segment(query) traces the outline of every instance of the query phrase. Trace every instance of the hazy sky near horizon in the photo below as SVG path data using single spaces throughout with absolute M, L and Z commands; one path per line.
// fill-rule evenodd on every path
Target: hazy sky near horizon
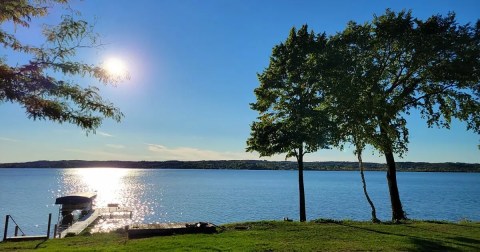
M 124 60 L 132 78 L 116 87 L 101 87 L 104 97 L 118 106 L 126 116 L 121 123 L 106 120 L 96 133 L 87 136 L 80 128 L 72 125 L 27 119 L 24 111 L 18 104 L 0 103 L 0 163 L 40 160 L 64 160 L 73 159 L 96 160 L 200 160 L 223 159 L 259 159 L 257 153 L 244 153 L 252 122 L 258 114 L 249 108 L 249 103 L 256 101 L 252 90 L 259 85 L 256 74 L 267 68 L 272 47 L 285 40 L 291 28 L 306 24 L 317 33 L 325 32 L 330 35 L 342 30 L 350 20 L 361 23 L 371 20 L 374 14 L 382 15 L 388 7 L 394 10 L 411 9 L 414 16 L 425 19 L 434 14 L 446 15 L 450 11 L 455 11 L 459 24 L 474 23 L 479 18 L 480 1 L 426 0 L 401 1 L 395 0 L 348 1 L 240 0 L 206 0 L 134 1 L 126 0 L 106 1 L 72 1 L 72 7 L 80 11 L 86 20 L 95 22 L 95 30 L 106 45 L 100 50 L 82 51 L 78 56 L 87 62 L 99 64 L 112 57 Z M 417 113 L 413 112 L 408 121 L 410 136 L 409 152 L 400 161 L 453 162 L 480 162 L 479 135 L 466 131 L 466 124 L 455 121 L 450 129 L 429 129 Z M 306 161 L 355 161 L 352 149 L 341 150 L 323 150 L 306 156 Z M 35 22 L 30 29 L 17 28 L 18 36 L 23 42 L 33 44 L 41 42 L 35 32 L 39 31 L 41 22 Z M 365 152 L 364 161 L 384 162 L 384 158 L 375 152 Z M 13 64 L 19 58 L 2 50 L 0 54 Z M 271 158 L 260 158 L 270 160 L 284 160 L 284 154 Z M 53 18 L 44 18 L 42 22 L 52 22 Z M 91 84 L 85 79 L 84 85 Z

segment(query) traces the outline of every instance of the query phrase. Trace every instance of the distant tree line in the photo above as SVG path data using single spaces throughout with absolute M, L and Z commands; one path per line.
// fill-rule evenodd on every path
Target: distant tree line
M 0 168 L 88 168 L 101 167 L 124 168 L 155 169 L 218 169 L 241 170 L 297 170 L 297 163 L 289 161 L 268 161 L 246 160 L 227 160 L 205 161 L 96 161 L 74 160 L 63 160 L 61 161 L 39 161 L 16 163 L 4 163 L 0 164 Z M 480 172 L 480 164 L 462 163 L 455 163 L 451 162 L 443 163 L 413 162 L 397 162 L 398 170 L 402 172 Z M 304 162 L 305 170 L 314 171 L 358 171 L 358 163 L 354 162 L 340 162 L 331 161 L 327 162 Z M 364 163 L 365 170 L 370 171 L 385 171 L 386 164 L 376 163 Z

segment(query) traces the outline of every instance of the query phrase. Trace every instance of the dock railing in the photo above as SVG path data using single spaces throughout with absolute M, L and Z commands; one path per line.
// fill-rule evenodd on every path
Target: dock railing
M 50 231 L 51 221 L 52 214 L 50 212 L 48 220 L 47 235 L 45 236 L 27 236 L 20 227 L 11 215 L 6 215 L 5 222 L 4 232 L 3 241 L 11 241 L 30 240 L 45 239 L 49 239 L 50 235 Z M 15 223 L 15 227 L 14 236 L 12 237 L 8 237 L 8 234 L 9 220 L 12 220 L 13 223 Z M 22 236 L 18 236 L 18 231 L 22 232 Z
M 6 215 L 4 231 L 3 241 L 5 241 L 7 240 L 8 232 L 8 228 L 9 220 L 11 219 L 14 224 L 15 222 L 15 230 L 14 235 L 15 237 L 18 236 L 18 232 L 19 230 L 22 234 L 22 236 L 24 236 L 26 235 L 21 229 L 14 219 L 11 215 Z

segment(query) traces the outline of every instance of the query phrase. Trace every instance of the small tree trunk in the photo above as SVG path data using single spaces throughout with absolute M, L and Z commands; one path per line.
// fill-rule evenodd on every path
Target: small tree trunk
M 358 150 L 357 148 L 357 156 L 359 163 L 360 172 L 363 186 L 363 190 L 367 200 L 372 210 L 371 212 L 372 218 L 373 219 L 371 219 L 373 223 L 378 223 L 380 222 L 376 215 L 376 210 L 372 200 L 371 200 L 367 191 L 367 188 L 364 173 L 364 168 L 362 158 L 361 150 Z
M 303 169 L 304 169 L 303 164 L 303 147 L 300 147 L 299 152 L 297 158 L 298 166 L 298 170 L 299 190 L 299 201 L 300 219 L 301 223 L 306 221 L 306 216 L 305 197 L 304 188 Z

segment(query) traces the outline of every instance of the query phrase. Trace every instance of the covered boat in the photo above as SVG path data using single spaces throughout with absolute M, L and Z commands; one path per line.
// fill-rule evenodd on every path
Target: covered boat
M 85 210 L 89 211 L 92 210 L 93 206 L 93 200 L 97 197 L 96 193 L 92 192 L 80 192 L 82 193 L 77 193 L 57 198 L 54 204 L 61 205 L 61 209 L 65 211 L 81 210 Z
M 93 200 L 97 197 L 96 193 L 90 192 L 81 192 L 57 198 L 55 202 L 56 205 L 61 205 L 59 211 L 59 218 L 58 222 L 59 226 L 69 226 L 71 225 L 80 218 L 92 212 L 93 208 Z

